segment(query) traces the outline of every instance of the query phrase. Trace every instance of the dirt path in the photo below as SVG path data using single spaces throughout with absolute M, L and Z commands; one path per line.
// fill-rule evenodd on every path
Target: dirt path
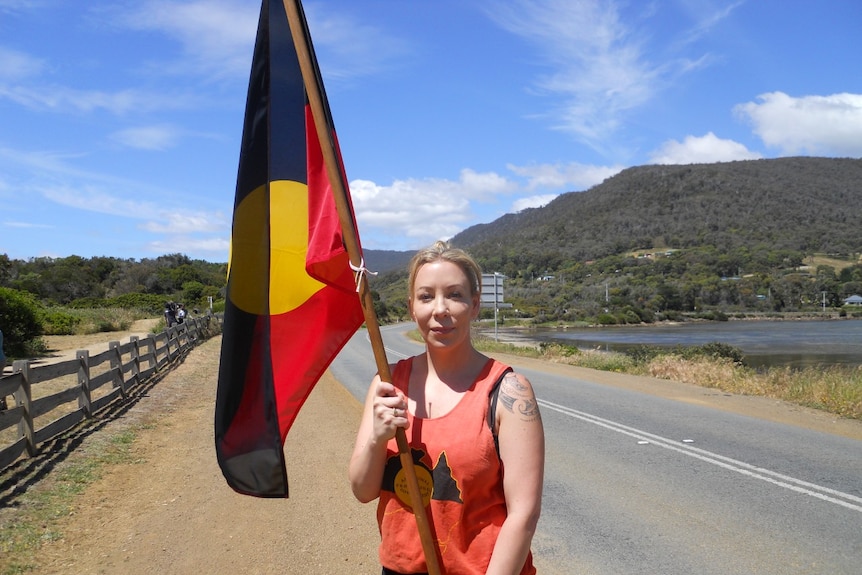
M 109 333 L 102 332 L 84 335 L 64 336 L 42 336 L 49 354 L 42 360 L 33 363 L 54 362 L 75 357 L 75 351 L 82 349 L 88 349 L 92 355 L 106 351 L 109 347 L 109 341 L 119 341 L 123 343 L 129 342 L 129 337 L 134 335 L 143 338 L 154 331 L 160 320 L 158 317 L 154 319 L 143 319 L 134 322 L 128 331 Z
M 63 538 L 42 546 L 37 573 L 66 574 L 285 574 L 377 573 L 376 547 L 378 538 L 373 506 L 359 504 L 350 493 L 345 469 L 360 414 L 360 404 L 327 374 L 316 387 L 291 430 L 286 446 L 291 498 L 286 500 L 258 499 L 236 494 L 228 488 L 215 461 L 212 419 L 221 337 L 206 341 L 149 392 L 125 417 L 110 426 L 134 424 L 140 430 L 132 448 L 135 463 L 111 466 L 104 476 L 76 499 L 73 513 L 58 526 Z

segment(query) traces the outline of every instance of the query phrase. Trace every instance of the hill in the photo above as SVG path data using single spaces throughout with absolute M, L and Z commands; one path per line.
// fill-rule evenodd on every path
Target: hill
M 366 249 L 362 252 L 369 270 L 383 273 L 395 270 L 404 270 L 407 266 L 415 251 L 370 250 L 372 249 Z
M 565 193 L 544 207 L 506 215 L 493 222 L 468 228 L 454 237 L 453 243 L 467 248 L 482 260 L 513 261 L 519 270 L 538 258 L 554 268 L 565 262 L 585 261 L 645 248 L 685 248 L 712 246 L 722 252 L 742 247 L 753 249 L 791 250 L 806 253 L 853 254 L 862 250 L 862 159 L 791 158 L 677 166 L 655 165 L 630 168 L 586 191 Z
M 862 292 L 862 209 L 862 160 L 800 157 L 684 166 L 655 165 L 630 168 L 586 191 L 565 193 L 544 207 L 506 215 L 490 223 L 470 227 L 452 238 L 452 243 L 470 251 L 486 271 L 502 272 L 506 277 L 506 298 L 521 315 L 547 320 L 626 323 L 680 318 L 679 313 L 712 314 L 811 310 L 815 312 L 841 307 L 845 297 Z M 403 264 L 399 271 L 383 274 L 372 283 L 386 309 L 398 316 L 406 299 Z

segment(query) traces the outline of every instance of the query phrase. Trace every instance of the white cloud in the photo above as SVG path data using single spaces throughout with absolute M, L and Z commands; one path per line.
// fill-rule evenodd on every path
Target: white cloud
M 229 224 L 222 213 L 195 212 L 190 210 L 158 210 L 158 220 L 151 220 L 138 227 L 146 231 L 161 234 L 178 234 L 222 232 L 229 228 Z
M 150 150 L 162 151 L 174 147 L 177 143 L 179 136 L 179 132 L 175 127 L 168 125 L 155 125 L 122 130 L 111 135 L 112 139 L 127 147 Z
M 862 157 L 862 94 L 843 93 L 824 96 L 813 96 L 793 97 L 780 91 L 758 95 L 758 102 L 749 102 L 735 106 L 734 112 L 751 123 L 754 131 L 767 146 L 777 148 L 787 155 L 805 153 L 815 155 Z
M 227 238 L 222 237 L 199 239 L 186 236 L 175 236 L 165 240 L 153 241 L 147 244 L 148 250 L 153 253 L 159 254 L 174 253 L 199 253 L 204 252 L 212 255 L 218 261 L 227 262 L 229 253 L 230 242 Z
M 694 26 L 687 31 L 679 41 L 683 44 L 688 44 L 694 42 L 707 34 L 714 28 L 729 17 L 735 9 L 744 4 L 748 0 L 739 0 L 736 2 L 716 9 L 709 3 L 690 3 L 682 2 L 678 4 L 680 8 L 688 11 L 690 16 L 695 20 Z
M 0 0 L 0 12 L 7 12 L 11 13 L 17 11 L 31 9 L 45 3 L 44 0 Z
M 0 46 L 0 81 L 18 80 L 28 77 L 38 75 L 44 69 L 45 65 L 44 61 L 25 53 L 13 50 Z
M 17 228 L 22 229 L 41 229 L 39 228 L 48 229 L 55 227 L 50 225 L 44 224 L 37 224 L 28 222 L 14 221 L 5 221 L 1 223 L 5 227 Z
M 710 132 L 701 137 L 688 136 L 681 142 L 671 140 L 664 142 L 660 148 L 650 154 L 651 163 L 658 164 L 686 164 L 724 162 L 740 160 L 758 159 L 762 157 L 760 153 L 748 150 L 746 146 L 732 140 L 722 139 Z
M 534 164 L 526 166 L 516 166 L 508 163 L 507 168 L 519 175 L 528 178 L 527 190 L 533 190 L 540 188 L 561 189 L 570 188 L 564 191 L 577 191 L 589 188 L 620 172 L 625 167 L 620 165 L 614 166 L 605 166 L 587 165 L 574 162 L 566 164 Z
M 368 248 L 385 248 L 387 244 L 395 245 L 402 244 L 404 238 L 412 239 L 414 244 L 429 243 L 438 239 L 448 239 L 471 224 L 475 216 L 470 201 L 492 201 L 497 195 L 513 193 L 517 189 L 517 185 L 494 173 L 482 173 L 464 168 L 458 181 L 442 179 L 419 179 L 397 180 L 390 185 L 383 186 L 367 180 L 355 180 L 349 183 L 361 237 Z
M 83 210 L 114 216 L 132 217 L 136 219 L 157 218 L 159 210 L 156 205 L 151 202 L 115 197 L 92 185 L 85 185 L 78 187 L 63 185 L 40 188 L 40 193 L 47 199 L 58 204 Z
M 619 127 L 621 114 L 643 104 L 653 96 L 661 70 L 645 60 L 642 41 L 621 20 L 615 3 L 595 0 L 546 0 L 539 2 L 521 2 L 497 3 L 488 12 L 489 16 L 505 29 L 532 41 L 540 47 L 554 71 L 540 80 L 537 85 L 544 91 L 561 95 L 566 99 L 565 108 L 559 112 L 558 128 L 572 132 L 586 141 L 602 140 Z
M 144 221 L 138 228 L 152 233 L 165 234 L 179 234 L 223 232 L 230 226 L 221 212 L 199 212 L 177 208 L 167 209 L 153 202 L 115 196 L 93 185 L 83 185 L 79 187 L 65 186 L 46 187 L 38 191 L 47 199 L 61 205 L 116 217 L 121 217 Z
M 193 99 L 187 95 L 175 93 L 155 92 L 132 89 L 110 92 L 95 90 L 79 90 L 63 86 L 46 84 L 38 85 L 0 85 L 0 98 L 4 97 L 25 107 L 36 110 L 45 109 L 61 112 L 69 111 L 90 112 L 101 110 L 117 115 L 164 110 L 186 109 L 192 107 Z
M 558 194 L 545 194 L 542 195 L 527 197 L 515 201 L 512 208 L 514 212 L 519 212 L 525 209 L 543 207 L 558 196 Z
M 323 4 L 309 3 L 304 7 L 309 29 L 313 31 L 313 40 L 317 56 L 320 61 L 321 72 L 327 82 L 332 80 L 341 81 L 375 74 L 392 66 L 394 62 L 410 55 L 411 48 L 408 42 L 392 35 L 386 30 L 372 26 L 363 21 L 348 14 L 343 10 L 335 11 Z
M 394 181 L 391 186 L 381 186 L 366 180 L 356 180 L 350 183 L 351 193 L 361 238 L 365 227 L 375 228 L 375 236 L 382 236 L 384 243 L 399 244 L 398 239 L 408 238 L 426 243 L 438 239 L 447 239 L 462 230 L 470 217 L 470 205 L 466 198 L 455 193 L 455 186 L 450 182 L 411 180 Z
M 456 183 L 451 183 L 454 187 L 458 189 L 458 193 L 463 194 L 472 199 L 487 200 L 498 194 L 512 193 L 517 188 L 516 184 L 493 172 L 476 172 L 470 169 L 463 169 L 460 173 L 460 180 Z
M 227 79 L 248 78 L 252 51 L 256 33 L 259 13 L 245 0 L 196 0 L 180 3 L 170 0 L 146 0 L 134 5 L 135 9 L 130 11 L 125 7 L 108 12 L 110 19 L 132 29 L 160 31 L 175 39 L 183 46 L 184 58 L 170 65 L 163 62 L 157 64 L 160 70 L 180 74 L 192 73 L 218 80 Z
M 209 212 L 185 208 L 174 200 L 164 204 L 156 199 L 168 196 L 183 197 L 174 191 L 154 189 L 138 182 L 77 169 L 66 162 L 72 157 L 44 152 L 24 153 L 0 147 L 0 168 L 4 160 L 38 175 L 43 184 L 37 185 L 17 186 L 21 193 L 36 193 L 59 205 L 111 216 L 143 221 L 138 228 L 152 233 L 168 234 L 229 233 L 230 222 L 221 211 Z M 123 190 L 123 195 L 115 194 L 113 190 Z M 151 198 L 146 201 L 138 198 Z
M 154 62 L 154 69 L 173 74 L 190 74 L 214 80 L 245 81 L 248 77 L 259 15 L 258 4 L 251 4 L 246 0 L 194 0 L 182 3 L 171 0 L 144 0 L 133 10 L 111 10 L 106 12 L 107 18 L 131 29 L 160 32 L 177 41 L 182 46 L 182 55 L 172 62 Z M 337 12 L 320 4 L 308 4 L 305 9 L 310 29 L 314 30 L 315 49 L 327 80 L 347 79 L 373 74 L 396 58 L 403 58 L 408 51 L 406 43 L 375 27 L 365 24 L 342 11 Z

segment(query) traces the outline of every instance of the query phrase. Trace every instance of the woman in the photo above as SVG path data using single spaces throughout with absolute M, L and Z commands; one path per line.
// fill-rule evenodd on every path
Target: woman
M 544 439 L 542 423 L 532 386 L 524 376 L 508 371 L 508 367 L 479 353 L 472 345 L 470 329 L 480 310 L 481 271 L 476 263 L 463 251 L 439 242 L 415 255 L 409 266 L 408 308 L 426 344 L 426 352 L 392 365 L 392 383 L 381 381 L 378 373 L 370 386 L 348 473 L 354 494 L 363 503 L 379 498 L 377 515 L 382 539 L 379 552 L 384 574 L 419 574 L 427 570 L 416 524 L 401 478 L 401 465 L 394 436 L 398 427 L 406 430 L 431 527 L 437 543 L 441 571 L 452 574 L 534 574 L 530 546 L 540 513 L 544 460 Z

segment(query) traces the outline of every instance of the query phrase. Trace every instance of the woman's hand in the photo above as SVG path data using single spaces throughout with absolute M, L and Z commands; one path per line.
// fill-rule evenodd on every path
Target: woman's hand
M 359 501 L 366 502 L 376 499 L 379 495 L 387 454 L 387 442 L 395 436 L 397 428 L 401 427 L 406 429 L 409 425 L 407 415 L 407 405 L 405 396 L 390 383 L 381 381 L 378 375 L 374 377 L 366 396 L 365 405 L 349 467 L 349 477 L 354 495 Z
M 377 384 L 373 401 L 373 435 L 376 442 L 385 442 L 395 437 L 397 427 L 407 428 L 409 424 L 407 416 L 407 404 L 403 394 L 390 383 L 381 381 Z

